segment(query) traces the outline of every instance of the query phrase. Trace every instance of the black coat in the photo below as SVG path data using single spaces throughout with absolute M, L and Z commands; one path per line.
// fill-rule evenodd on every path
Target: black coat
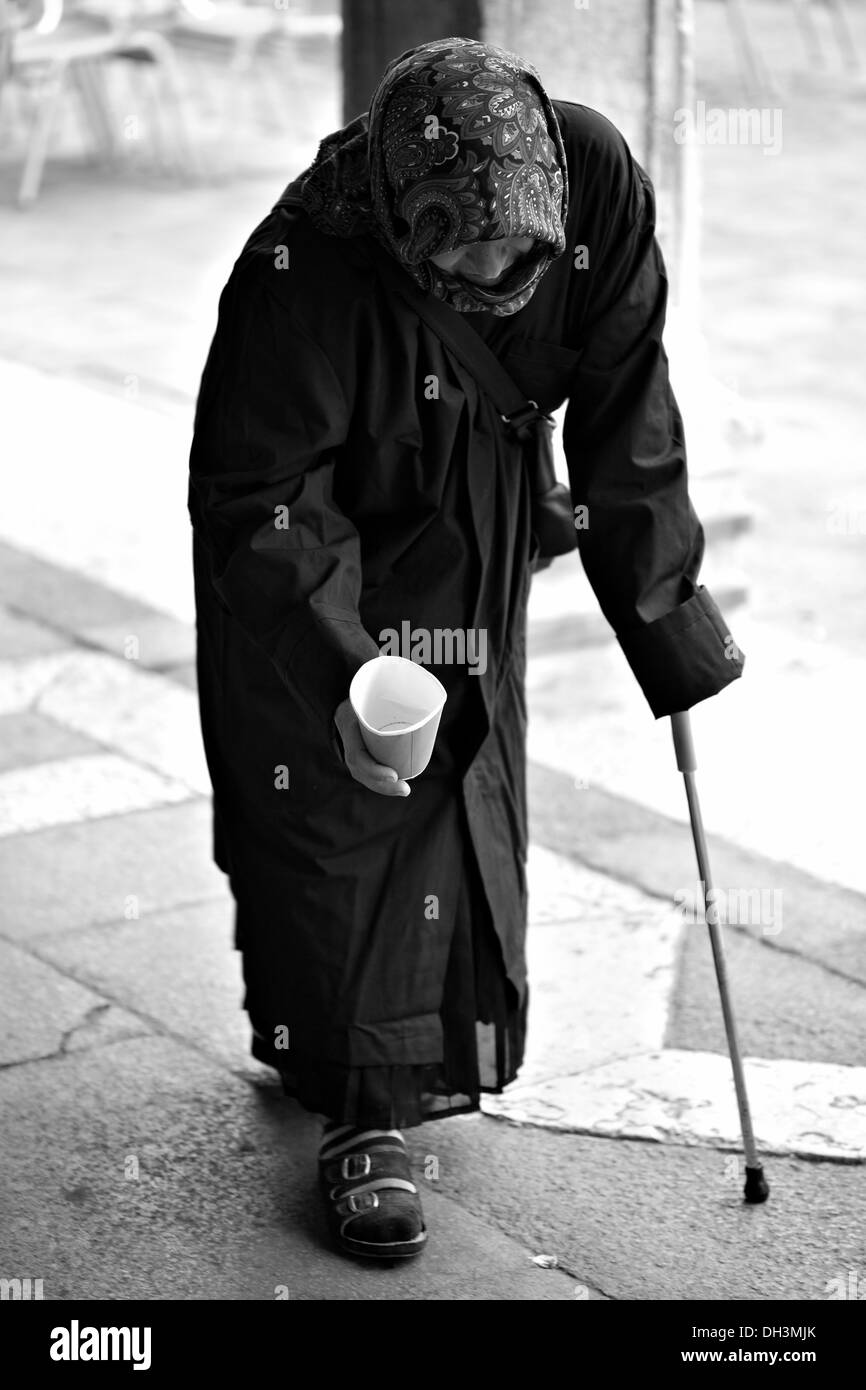
M 517 445 L 505 436 L 491 404 L 427 326 L 376 278 L 366 239 L 325 237 L 296 209 L 271 212 L 250 237 L 222 294 L 217 331 L 202 380 L 191 459 L 190 509 L 194 528 L 202 725 L 214 790 L 218 858 L 243 906 L 245 966 L 260 1016 L 290 1028 L 297 1053 L 352 1067 L 436 1062 L 442 1050 L 441 987 L 466 854 L 474 852 L 510 982 L 525 994 L 526 850 L 524 663 L 530 548 L 528 488 Z M 512 316 L 466 315 L 529 396 L 549 410 L 569 399 L 563 434 L 574 503 L 588 506 L 588 526 L 577 533 L 588 579 L 656 716 L 688 708 L 737 678 L 743 666 L 709 593 L 696 585 L 704 537 L 688 500 L 683 432 L 661 344 L 668 284 L 655 238 L 653 190 L 612 125 L 587 108 L 556 101 L 568 162 L 567 251 L 550 267 L 528 305 Z M 431 666 L 449 691 L 433 761 L 406 799 L 378 796 L 349 777 L 333 737 L 333 715 L 359 665 L 379 652 L 380 634 L 409 621 L 413 629 L 486 629 L 488 666 L 482 676 L 457 666 Z

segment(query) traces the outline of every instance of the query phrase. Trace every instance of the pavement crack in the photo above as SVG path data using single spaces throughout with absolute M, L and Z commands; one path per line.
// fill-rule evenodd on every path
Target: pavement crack
M 4 1072 L 19 1067 L 35 1063 L 53 1060 L 61 1054 L 56 1050 L 53 1052 L 20 1058 L 10 1061 L 0 1062 L 0 1072 Z
M 227 1061 L 198 1040 L 171 1027 L 157 1017 L 107 992 L 101 984 L 97 985 L 83 975 L 34 950 L 15 942 L 14 944 L 61 975 L 93 993 L 98 991 L 104 998 L 99 1005 L 92 1006 L 91 1011 L 114 1006 L 144 1026 L 142 1034 L 128 1034 L 123 1038 L 106 1038 L 106 1045 L 134 1036 L 150 1037 L 154 1036 L 170 1040 L 183 1048 L 196 1054 L 228 1075 L 239 1076 L 237 1064 Z M 43 1056 L 23 1059 L 19 1062 L 0 1064 L 0 1070 L 4 1066 L 15 1066 L 28 1062 L 49 1060 L 56 1057 L 70 1055 L 67 1051 L 58 1050 Z M 257 1084 L 254 1076 L 239 1077 L 253 1087 Z M 72 1035 L 83 1022 L 67 1032 Z M 69 1036 L 64 1034 L 68 1048 Z
M 66 1030 L 62 1035 L 58 1047 L 53 1055 L 62 1056 L 66 1054 L 70 1043 L 76 1034 L 91 1027 L 101 1015 L 105 1014 L 112 1006 L 107 1002 L 99 1002 L 88 1009 L 83 1018 Z

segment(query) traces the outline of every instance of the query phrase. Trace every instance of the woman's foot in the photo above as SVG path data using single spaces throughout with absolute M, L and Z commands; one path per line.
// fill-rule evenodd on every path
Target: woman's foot
M 340 1249 L 349 1254 L 382 1259 L 403 1258 L 419 1254 L 425 1245 L 427 1237 L 418 1189 L 412 1181 L 405 1142 L 399 1131 L 356 1127 L 327 1121 L 319 1150 L 319 1175 L 326 1203 L 330 1230 Z

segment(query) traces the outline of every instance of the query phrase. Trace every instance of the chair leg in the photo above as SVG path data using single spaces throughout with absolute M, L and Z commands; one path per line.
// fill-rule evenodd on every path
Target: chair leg
M 117 163 L 117 137 L 113 115 L 106 95 L 101 66 L 89 61 L 78 61 L 70 67 L 70 77 L 77 87 L 98 149 L 110 167 Z
M 248 76 L 252 71 L 261 46 L 268 41 L 271 36 L 267 33 L 244 35 L 236 39 L 232 47 L 232 51 L 228 66 L 230 71 L 239 76 Z
M 65 65 L 59 65 L 50 71 L 37 98 L 37 109 L 29 140 L 18 196 L 19 205 L 26 206 L 35 201 L 41 185 L 51 132 L 62 99 L 66 70 Z
M 150 156 L 154 169 L 162 173 L 177 172 L 178 161 L 171 145 L 171 132 L 166 130 L 165 110 L 161 97 L 160 73 L 156 61 L 138 61 L 132 65 L 135 80 L 134 84 L 147 113 L 147 129 L 149 134 Z
M 848 16 L 845 0 L 828 0 L 837 40 L 842 55 L 846 65 L 852 72 L 859 72 L 861 66 L 859 54 L 856 47 Z
M 292 104 L 286 95 L 292 88 L 292 80 L 298 70 L 297 59 L 287 44 L 278 44 L 274 49 L 267 49 L 263 55 L 260 89 L 260 94 L 264 98 L 267 117 L 271 127 L 281 131 L 285 130 L 289 127 Z
M 750 96 L 776 92 L 775 84 L 760 54 L 753 43 L 747 23 L 742 0 L 726 0 L 726 13 L 741 59 L 746 71 Z
M 136 33 L 131 36 L 130 46 L 145 51 L 151 58 L 162 89 L 163 101 L 155 103 L 159 108 L 157 115 L 165 113 L 171 117 L 170 131 L 172 139 L 172 147 L 167 163 L 189 178 L 200 177 L 204 172 L 200 156 L 194 142 L 190 137 L 184 105 L 184 96 L 175 54 L 169 42 L 161 35 L 154 33 Z M 165 148 L 160 126 L 157 136 L 164 154 Z
M 808 59 L 818 66 L 824 67 L 824 56 L 822 51 L 818 32 L 811 6 L 811 0 L 792 0 L 795 12 L 795 16 L 803 38 Z
M 29 94 L 26 83 L 11 81 L 0 84 L 0 115 L 3 133 L 10 136 L 10 143 L 14 146 L 22 139 L 26 139 L 31 126 Z

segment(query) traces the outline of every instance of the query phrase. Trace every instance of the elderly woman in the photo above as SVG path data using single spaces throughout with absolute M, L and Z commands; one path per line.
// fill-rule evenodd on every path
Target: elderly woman
M 460 37 L 411 49 L 389 66 L 366 113 L 323 141 L 316 157 L 250 237 L 225 287 L 198 403 L 191 467 L 201 720 L 214 793 L 215 860 L 230 878 L 255 1056 L 279 1070 L 286 1092 L 325 1119 L 319 1165 L 331 1231 L 344 1252 L 391 1258 L 419 1253 L 428 1236 L 400 1129 L 474 1110 L 518 1075 L 526 1034 L 525 608 L 537 550 L 527 455 L 480 383 L 415 306 L 435 303 L 472 328 L 527 398 L 549 411 L 569 399 L 563 432 L 573 506 L 587 509 L 577 537 L 587 576 L 656 717 L 688 708 L 737 678 L 743 666 L 709 593 L 696 583 L 704 537 L 688 498 L 683 432 L 661 343 L 668 284 L 654 233 L 653 188 L 611 123 L 581 105 L 549 100 L 534 69 L 510 53 Z M 408 622 L 411 631 L 484 633 L 485 662 L 430 664 L 448 694 L 431 763 L 411 785 L 367 754 L 347 695 L 353 674 Z

